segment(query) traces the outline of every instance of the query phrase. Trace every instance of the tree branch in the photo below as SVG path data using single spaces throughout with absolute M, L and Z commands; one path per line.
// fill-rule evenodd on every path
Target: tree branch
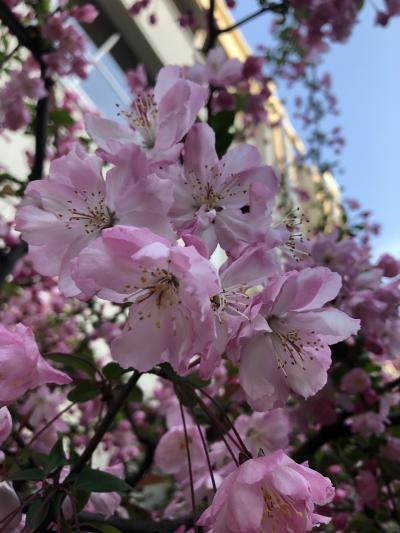
M 246 23 L 250 21 L 264 13 L 268 11 L 268 7 L 263 7 L 258 10 L 252 14 L 249 15 L 240 20 L 236 23 L 231 26 L 217 30 L 217 33 L 221 34 L 223 33 L 227 33 L 236 29 L 240 27 Z
M 17 39 L 19 43 L 30 51 L 40 66 L 41 75 L 46 91 L 46 95 L 37 101 L 36 113 L 34 123 L 35 147 L 35 152 L 34 159 L 30 175 L 28 177 L 28 181 L 34 181 L 42 178 L 44 164 L 46 157 L 46 152 L 48 125 L 48 111 L 49 97 L 53 84 L 53 80 L 46 75 L 46 65 L 43 60 L 43 55 L 48 51 L 36 28 L 32 27 L 24 27 L 11 10 L 4 2 L 4 0 L 0 0 L 0 19 L 3 23 Z M 27 251 L 27 244 L 21 241 L 17 246 L 13 248 L 8 252 L 1 255 L 0 270 L 0 291 L 9 273 L 11 274 L 17 262 Z
M 208 34 L 205 43 L 204 47 L 204 51 L 206 54 L 215 46 L 219 31 L 216 24 L 215 15 L 216 0 L 210 0 L 209 7 L 207 15 L 207 24 Z
M 207 19 L 208 19 L 208 34 L 204 46 L 204 53 L 206 54 L 215 46 L 218 35 L 218 29 L 216 24 L 215 15 L 215 8 L 216 4 L 215 0 L 210 0 L 210 1 Z M 211 125 L 212 117 L 212 102 L 215 89 L 210 85 L 210 92 L 207 103 L 207 123 Z
M 291 454 L 292 459 L 300 463 L 310 459 L 316 451 L 328 442 L 343 437 L 348 437 L 351 435 L 351 431 L 350 427 L 344 424 L 346 417 L 342 417 L 337 423 L 322 427 L 319 432 L 307 440 L 307 441 Z
M 126 477 L 126 482 L 133 486 L 138 484 L 146 473 L 151 467 L 153 462 L 156 447 L 156 443 L 141 432 L 137 427 L 130 411 L 130 410 L 127 404 L 124 409 L 125 414 L 131 426 L 133 432 L 137 438 L 139 442 L 143 445 L 145 449 L 144 456 L 136 472 L 134 472 Z
M 0 291 L 4 284 L 8 275 L 11 274 L 17 261 L 24 256 L 28 249 L 27 245 L 24 241 L 20 241 L 20 243 L 14 247 L 9 250 L 8 252 L 0 251 Z
M 40 180 L 43 175 L 43 169 L 46 156 L 48 125 L 48 117 L 49 97 L 53 84 L 53 80 L 45 76 L 45 67 L 41 66 L 41 77 L 44 83 L 46 94 L 43 98 L 39 99 L 37 104 L 34 124 L 35 140 L 35 152 L 33 164 L 31 172 L 28 178 L 29 181 Z
M 389 382 L 385 384 L 380 388 L 380 392 L 387 392 L 391 390 L 400 386 L 400 377 L 396 379 Z
M 43 42 L 38 33 L 36 28 L 32 27 L 25 28 L 10 9 L 5 3 L 4 0 L 0 0 L 0 18 L 4 25 L 8 27 L 10 31 L 18 40 L 20 44 L 29 50 L 38 62 L 40 66 L 44 65 L 42 57 L 43 51 Z
M 141 376 L 141 373 L 135 371 L 129 380 L 122 389 L 118 395 L 111 402 L 105 416 L 80 457 L 72 467 L 69 477 L 82 471 L 86 464 L 91 458 L 92 455 L 117 414 L 124 404 L 132 390 Z
M 309 439 L 307 441 L 291 454 L 292 459 L 300 463 L 306 460 L 310 460 L 315 452 L 320 449 L 323 445 L 340 438 L 354 436 L 356 435 L 352 433 L 350 425 L 348 425 L 344 422 L 352 415 L 344 414 L 339 419 L 339 421 L 334 424 L 322 427 L 319 432 Z M 388 416 L 391 427 L 400 424 L 400 414 Z

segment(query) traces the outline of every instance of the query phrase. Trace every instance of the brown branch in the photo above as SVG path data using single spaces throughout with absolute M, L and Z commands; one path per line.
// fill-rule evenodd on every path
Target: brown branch
M 236 23 L 231 26 L 217 30 L 218 34 L 226 33 L 234 30 L 240 27 L 248 22 L 269 11 L 273 12 L 273 13 L 282 15 L 286 15 L 288 11 L 290 6 L 288 0 L 284 0 L 280 2 L 272 2 L 270 3 L 266 2 L 262 2 L 264 5 L 259 9 L 253 13 L 247 16 L 240 20 Z
M 392 381 L 388 382 L 385 384 L 380 388 L 380 392 L 386 392 L 390 391 L 395 388 L 400 387 L 400 377 Z
M 210 0 L 209 8 L 207 16 L 208 28 L 208 32 L 206 40 L 204 44 L 204 53 L 206 54 L 215 46 L 218 36 L 218 29 L 215 18 L 215 10 L 216 4 L 215 0 Z M 211 85 L 210 88 L 210 92 L 207 103 L 207 123 L 211 125 L 212 117 L 212 102 L 215 90 Z
M 26 253 L 28 248 L 26 243 L 21 240 L 19 244 L 12 248 L 8 252 L 0 251 L 0 291 L 6 280 L 7 276 L 11 274 L 13 270 L 15 265 Z
M 120 392 L 111 402 L 105 416 L 91 439 L 80 457 L 72 467 L 69 477 L 81 472 L 91 458 L 94 452 L 121 408 L 122 408 L 130 393 L 137 383 L 142 374 L 135 371 L 129 380 L 125 385 Z
M 238 21 L 238 22 L 228 27 L 217 30 L 219 34 L 226 33 L 234 30 L 240 27 L 246 23 L 250 21 L 264 13 L 268 11 L 268 7 L 262 7 L 262 8 Z
M 351 415 L 349 414 L 344 414 L 339 417 L 339 421 L 334 424 L 322 427 L 319 432 L 307 440 L 307 441 L 291 454 L 292 459 L 300 463 L 312 459 L 312 456 L 324 445 L 337 439 L 349 437 L 357 435 L 352 433 L 350 425 L 346 425 L 346 421 Z M 400 414 L 388 416 L 391 427 L 400 424 Z
M 24 27 L 9 7 L 5 4 L 4 0 L 0 0 L 0 19 L 3 23 L 18 40 L 20 44 L 29 50 L 38 62 L 40 66 L 44 65 L 42 57 L 44 49 L 43 42 L 35 27 Z
M 215 14 L 216 0 L 210 0 L 209 4 L 209 8 L 207 14 L 207 28 L 208 32 L 206 40 L 204 46 L 204 51 L 206 54 L 215 46 L 219 31 L 216 23 Z
M 3 23 L 17 39 L 19 43 L 30 51 L 40 66 L 41 78 L 43 81 L 46 91 L 46 95 L 37 101 L 36 113 L 34 123 L 35 147 L 34 159 L 30 175 L 28 177 L 28 181 L 34 181 L 42 178 L 44 164 L 46 157 L 46 151 L 48 127 L 48 112 L 49 98 L 53 84 L 53 80 L 46 75 L 46 66 L 42 56 L 49 51 L 46 47 L 47 46 L 41 38 L 36 27 L 24 27 L 8 6 L 5 4 L 4 0 L 0 0 L 0 19 Z M 18 245 L 0 256 L 0 291 L 7 277 L 11 274 L 17 262 L 27 251 L 27 245 L 22 240 Z
M 41 65 L 41 77 L 44 83 L 46 94 L 43 98 L 39 99 L 37 104 L 34 124 L 35 140 L 35 154 L 31 172 L 28 178 L 29 181 L 40 180 L 43 175 L 43 169 L 46 156 L 48 125 L 48 118 L 49 98 L 53 84 L 53 80 L 45 76 L 45 66 Z
M 178 397 L 179 402 L 179 406 L 181 415 L 184 432 L 185 445 L 188 465 L 190 485 L 190 489 L 192 509 L 192 514 L 194 522 L 196 521 L 196 505 L 194 487 L 194 483 L 192 465 L 188 435 L 186 423 L 185 416 L 182 404 Z M 198 533 L 198 527 L 195 523 L 194 528 L 195 532 Z
M 299 463 L 301 463 L 312 458 L 313 454 L 325 444 L 342 437 L 350 437 L 352 433 L 350 427 L 344 423 L 346 417 L 342 417 L 337 423 L 322 427 L 319 432 L 307 440 L 307 441 L 291 454 L 292 459 Z
M 124 409 L 125 414 L 131 426 L 133 432 L 137 438 L 140 443 L 144 446 L 145 450 L 144 455 L 142 460 L 139 464 L 137 471 L 130 474 L 126 478 L 127 483 L 133 486 L 137 485 L 141 481 L 143 477 L 146 473 L 151 467 L 153 463 L 156 447 L 156 443 L 141 432 L 137 426 L 133 418 L 128 405 L 126 405 Z

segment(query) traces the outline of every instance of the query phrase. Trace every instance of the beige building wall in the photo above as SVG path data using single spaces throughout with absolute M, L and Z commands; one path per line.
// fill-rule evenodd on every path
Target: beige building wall
M 205 37 L 204 30 L 194 31 L 177 27 L 177 19 L 182 12 L 191 9 L 198 21 L 209 5 L 209 0 L 162 0 L 157 3 L 157 11 L 158 23 L 153 26 L 148 23 L 148 12 L 143 12 L 139 17 L 132 17 L 128 12 L 128 8 L 132 4 L 132 0 L 94 0 L 100 10 L 101 14 L 97 21 L 86 29 L 99 48 L 112 36 L 118 36 L 110 52 L 123 70 L 133 67 L 141 61 L 154 78 L 160 67 L 166 64 L 176 64 L 189 65 L 202 48 Z M 332 176 L 328 174 L 321 176 L 311 167 L 299 167 L 297 163 L 298 156 L 304 154 L 304 146 L 294 129 L 283 105 L 279 98 L 275 85 L 271 84 L 272 95 L 266 104 L 270 123 L 258 126 L 256 138 L 253 142 L 258 146 L 265 162 L 275 167 L 281 176 L 282 182 L 281 209 L 287 210 L 299 203 L 298 188 L 306 191 L 310 197 L 310 202 L 301 201 L 312 226 L 318 225 L 322 213 L 324 221 L 331 225 L 341 222 L 340 196 L 338 187 Z M 9 143 L 0 138 L 0 163 L 22 177 L 28 174 L 29 170 L 21 155 L 27 148 L 32 148 L 32 143 L 24 136 L 11 134 Z M 219 42 L 229 58 L 236 58 L 243 61 L 253 52 L 239 30 L 220 34 Z M 217 0 L 215 13 L 218 24 L 222 28 L 234 25 L 234 20 L 224 1 Z

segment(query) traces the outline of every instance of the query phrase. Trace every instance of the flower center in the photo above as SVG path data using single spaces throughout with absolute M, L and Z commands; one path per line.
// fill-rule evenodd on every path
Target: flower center
M 276 317 L 269 317 L 268 322 L 273 332 L 273 344 L 278 343 L 280 348 L 275 350 L 276 357 L 279 369 L 287 376 L 286 369 L 288 364 L 293 366 L 298 365 L 306 372 L 305 363 L 307 359 L 312 360 L 314 358 L 307 349 L 311 349 L 317 352 L 325 347 L 318 336 L 316 336 L 315 331 L 301 333 L 297 328 L 288 329 L 286 325 L 281 323 L 280 319 Z M 280 355 L 283 350 L 283 357 Z
M 276 527 L 283 525 L 282 522 L 284 523 L 296 517 L 300 518 L 304 515 L 296 509 L 294 500 L 289 496 L 284 496 L 272 488 L 268 488 L 262 487 L 261 489 L 264 502 L 264 505 L 262 521 L 264 527 L 259 531 L 266 531 L 264 529 L 268 522 L 272 522 L 271 527 L 271 531 L 274 532 Z
M 173 305 L 182 302 L 176 298 L 179 292 L 179 281 L 176 276 L 167 270 L 158 267 L 151 271 L 143 267 L 141 269 L 142 275 L 140 280 L 144 285 L 140 287 L 127 284 L 124 287 L 124 292 L 131 294 L 125 298 L 126 303 L 133 297 L 132 304 L 139 304 L 154 296 L 157 307 L 160 308 Z
M 247 319 L 248 318 L 244 313 L 249 303 L 250 297 L 247 293 L 249 286 L 239 284 L 234 286 L 223 289 L 220 294 L 216 295 L 211 298 L 211 306 L 221 324 L 224 320 L 224 313 L 228 312 L 231 315 L 236 316 L 240 316 Z
M 221 204 L 224 200 L 231 200 L 236 197 L 244 195 L 248 193 L 248 188 L 241 188 L 240 183 L 221 183 L 222 175 L 222 171 L 216 166 L 211 168 L 207 165 L 204 165 L 205 170 L 209 177 L 207 182 L 203 182 L 194 171 L 190 170 L 186 172 L 184 184 L 190 186 L 192 190 L 193 207 L 197 209 L 204 205 L 207 210 L 223 211 Z M 222 168 L 226 165 L 223 163 Z
M 155 121 L 157 116 L 158 110 L 153 93 L 149 92 L 137 96 L 133 104 L 133 110 L 124 112 L 123 113 L 132 123 L 135 129 L 142 138 L 144 148 L 150 149 L 154 147 L 155 143 Z
M 64 219 L 66 228 L 72 230 L 74 223 L 82 223 L 87 236 L 106 228 L 113 226 L 116 220 L 115 213 L 111 212 L 106 205 L 103 193 L 101 191 L 93 192 L 75 190 L 74 193 L 84 205 L 84 207 L 80 209 L 72 207 L 67 207 L 68 215 L 60 213 L 58 215 L 60 219 Z M 67 204 L 73 204 L 73 200 L 67 200 Z
M 303 247 L 305 241 L 310 241 L 309 237 L 307 236 L 311 231 L 306 229 L 305 234 L 302 229 L 302 224 L 311 222 L 306 216 L 300 212 L 300 208 L 298 207 L 286 214 L 286 215 L 279 223 L 274 226 L 274 229 L 279 230 L 283 230 L 287 235 L 286 242 L 284 242 L 282 246 L 285 251 L 291 255 L 296 262 L 300 262 L 305 257 L 310 256 L 310 253 L 304 250 Z

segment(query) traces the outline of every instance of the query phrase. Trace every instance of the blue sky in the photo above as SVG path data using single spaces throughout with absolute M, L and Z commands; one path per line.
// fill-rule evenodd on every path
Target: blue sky
M 357 198 L 365 208 L 373 211 L 374 219 L 383 225 L 381 235 L 374 239 L 374 254 L 378 255 L 386 250 L 400 256 L 400 226 L 398 216 L 400 209 L 400 63 L 399 59 L 400 41 L 400 18 L 392 19 L 388 27 L 382 28 L 374 25 L 374 9 L 367 3 L 349 41 L 344 44 L 335 44 L 325 57 L 324 66 L 332 74 L 334 92 L 338 98 L 341 111 L 340 121 L 347 143 L 341 160 L 345 173 L 336 179 L 344 189 L 344 196 Z M 250 45 L 255 49 L 257 43 L 268 43 L 269 20 L 265 15 L 241 27 L 243 32 Z M 237 8 L 232 12 L 238 20 L 258 8 L 257 0 L 239 0 Z M 294 111 L 289 94 L 281 86 L 280 93 L 287 103 L 289 115 L 293 115 Z M 293 119 L 294 125 L 302 135 L 300 126 Z

